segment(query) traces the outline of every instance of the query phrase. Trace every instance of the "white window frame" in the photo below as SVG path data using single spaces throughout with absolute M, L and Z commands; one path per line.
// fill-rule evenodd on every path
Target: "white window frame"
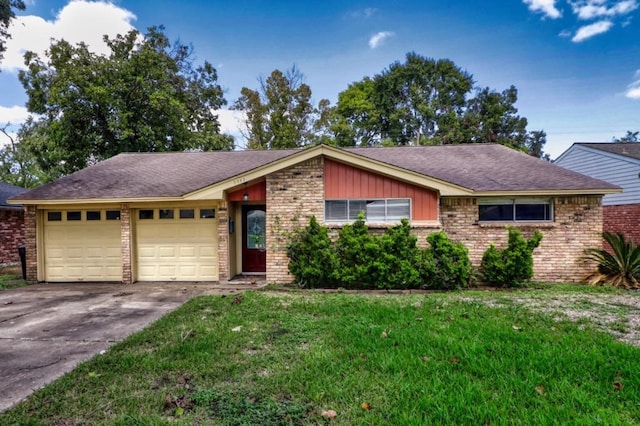
M 480 198 L 478 201 L 478 218 L 479 222 L 490 223 L 500 222 L 519 223 L 546 223 L 553 222 L 555 214 L 553 199 L 551 198 Z M 480 216 L 480 206 L 484 205 L 508 205 L 512 206 L 512 215 L 513 219 L 498 219 L 494 220 L 482 219 Z M 545 219 L 517 219 L 517 205 L 549 205 L 549 217 Z
M 412 198 L 358 198 L 356 199 L 325 199 L 324 208 L 324 219 L 325 223 L 350 223 L 356 220 L 357 216 L 362 209 L 358 209 L 358 211 L 352 211 L 352 204 L 357 205 L 365 204 L 365 222 L 370 223 L 400 223 L 401 219 L 405 218 L 411 221 L 412 217 Z M 346 216 L 341 218 L 328 218 L 327 215 L 328 209 L 326 204 L 332 202 L 341 202 L 346 203 Z M 403 217 L 391 216 L 389 214 L 390 203 L 395 201 L 406 201 L 408 206 L 409 217 L 401 216 Z M 371 218 L 368 213 L 366 208 L 369 203 L 375 203 L 384 202 L 384 216 L 382 217 Z

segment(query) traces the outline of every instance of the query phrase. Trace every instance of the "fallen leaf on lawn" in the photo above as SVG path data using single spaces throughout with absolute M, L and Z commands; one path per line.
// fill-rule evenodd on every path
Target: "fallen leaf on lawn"
M 233 299 L 232 304 L 238 304 L 242 303 L 242 302 L 244 298 L 242 295 L 238 295 L 240 296 L 237 296 Z
M 382 331 L 381 336 L 382 338 L 386 338 L 388 337 L 388 333 L 386 331 Z
M 360 353 L 359 356 L 362 360 L 367 360 L 367 356 L 362 353 Z
M 322 416 L 328 418 L 334 418 L 337 416 L 337 412 L 334 410 L 323 410 L 321 413 Z
M 184 410 L 185 411 L 183 407 L 177 407 L 175 410 L 175 414 L 174 412 L 175 417 L 180 417 L 184 414 Z
M 361 406 L 363 410 L 369 410 L 371 409 L 371 405 L 367 402 L 363 402 Z
M 237 332 L 241 331 L 242 327 L 243 326 L 239 326 L 232 328 L 231 331 L 236 332 Z
M 621 391 L 623 387 L 623 385 L 620 381 L 616 381 L 615 383 L 614 381 L 614 389 L 617 391 Z
M 554 326 L 552 326 L 551 329 L 552 331 L 556 331 L 556 327 Z
M 92 378 L 96 378 L 100 377 L 100 374 L 92 371 L 88 373 L 88 377 Z
M 426 362 L 430 360 L 430 357 L 425 355 L 426 356 L 423 356 L 421 357 L 422 361 Z
M 517 331 L 519 331 L 523 329 L 517 325 L 513 325 L 512 328 Z
M 536 385 L 535 390 L 539 395 L 544 395 L 545 391 L 544 392 L 544 387 L 542 386 L 537 386 Z
M 416 321 L 423 321 L 423 318 L 422 317 L 418 317 L 417 319 L 416 317 Z
M 461 360 L 457 357 L 453 357 L 449 359 L 452 364 L 458 364 L 460 361 Z

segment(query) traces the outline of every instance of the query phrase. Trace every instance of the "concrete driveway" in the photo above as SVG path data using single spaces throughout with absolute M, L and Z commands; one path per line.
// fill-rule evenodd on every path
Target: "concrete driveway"
M 148 284 L 138 283 L 128 286 L 112 284 L 41 284 L 0 292 L 0 413 L 9 408 L 39 388 L 73 369 L 78 363 L 87 359 L 153 322 L 195 296 L 205 294 L 231 294 L 257 286 L 242 284 L 237 285 L 160 283 Z

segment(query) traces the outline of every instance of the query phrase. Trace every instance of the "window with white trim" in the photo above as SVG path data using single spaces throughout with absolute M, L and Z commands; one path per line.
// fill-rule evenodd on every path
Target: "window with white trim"
M 479 221 L 502 221 L 521 222 L 548 222 L 553 220 L 553 202 L 549 199 L 536 199 L 532 198 L 514 199 L 501 199 L 479 199 L 478 205 L 479 217 Z
M 411 200 L 408 198 L 399 198 L 397 199 L 359 199 L 337 200 L 325 200 L 325 222 L 350 222 L 355 220 L 360 212 L 364 212 L 366 222 L 398 222 L 404 218 L 411 219 Z

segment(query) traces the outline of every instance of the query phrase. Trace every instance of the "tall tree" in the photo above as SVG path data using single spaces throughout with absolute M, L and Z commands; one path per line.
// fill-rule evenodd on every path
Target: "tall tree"
M 259 78 L 260 87 L 256 90 L 243 87 L 240 95 L 231 108 L 245 113 L 245 128 L 242 135 L 247 139 L 247 147 L 251 149 L 276 149 L 295 148 L 316 143 L 322 135 L 323 122 L 328 121 L 329 108 L 328 101 L 324 100 L 320 101 L 318 109 L 314 107 L 311 100 L 312 92 L 310 87 L 304 83 L 304 75 L 295 65 L 285 72 L 275 69 L 267 79 Z
M 35 155 L 37 151 L 28 149 L 29 145 L 41 137 L 39 130 L 38 124 L 34 122 L 31 116 L 27 121 L 22 124 L 16 135 L 11 134 L 7 131 L 8 125 L 0 129 L 0 133 L 3 133 L 8 139 L 10 143 L 0 147 L 0 181 L 24 188 L 31 188 L 59 177 L 55 175 L 49 175 L 42 170 Z
M 640 131 L 627 131 L 625 135 L 619 138 L 613 137 L 612 140 L 615 143 L 631 143 L 640 142 Z
M 475 88 L 472 75 L 461 69 L 449 60 L 435 60 L 409 52 L 404 63 L 396 62 L 372 78 L 366 77 L 361 81 L 352 84 L 338 96 L 334 131 L 338 145 L 419 144 L 499 143 L 524 151 L 539 157 L 543 156 L 542 148 L 547 139 L 543 131 L 527 133 L 527 119 L 516 114 L 517 89 L 513 86 L 501 93 L 488 88 Z
M 83 43 L 74 46 L 63 40 L 53 42 L 46 54 L 46 62 L 31 51 L 25 54 L 26 71 L 20 71 L 19 78 L 28 94 L 27 109 L 40 117 L 37 123 L 41 137 L 29 148 L 47 155 L 38 157 L 44 170 L 66 174 L 125 151 L 167 151 L 233 149 L 233 137 L 220 134 L 220 127 L 215 110 L 226 104 L 221 87 L 217 83 L 217 71 L 207 62 L 197 67 L 193 67 L 190 47 L 179 42 L 171 44 L 163 33 L 164 27 L 151 27 L 143 37 L 136 30 L 113 38 L 103 37 L 111 52 L 106 56 L 95 54 Z
M 6 46 L 5 44 L 6 40 L 12 36 L 8 33 L 8 28 L 11 22 L 15 17 L 15 10 L 25 10 L 25 4 L 23 0 L 0 0 L 0 63 L 3 58 L 3 54 L 6 50 Z

